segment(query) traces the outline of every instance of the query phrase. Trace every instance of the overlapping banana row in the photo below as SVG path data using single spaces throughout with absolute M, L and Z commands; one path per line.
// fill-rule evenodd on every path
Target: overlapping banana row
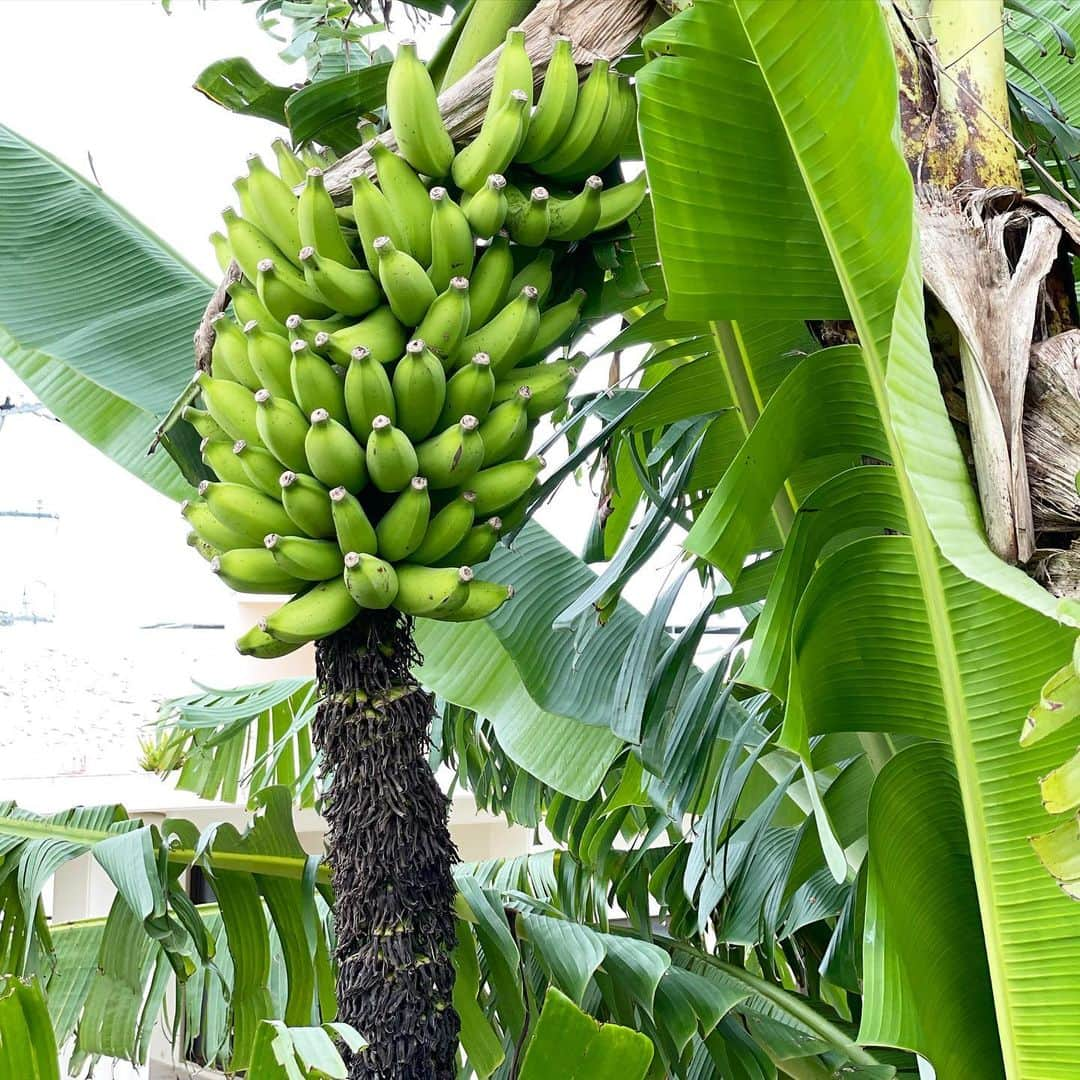
M 244 277 L 230 288 L 232 313 L 216 318 L 211 370 L 195 377 L 202 400 L 183 415 L 203 435 L 202 456 L 214 476 L 182 510 L 191 528 L 189 539 L 225 583 L 239 592 L 292 596 L 237 643 L 244 654 L 275 657 L 343 628 L 363 611 L 394 607 L 409 615 L 453 621 L 486 618 L 514 594 L 510 587 L 477 579 L 472 568 L 488 559 L 502 532 L 522 518 L 544 462 L 528 455 L 536 422 L 565 402 L 578 371 L 563 355 L 578 328 L 585 292 L 565 294 L 556 279 L 575 256 L 574 242 L 624 221 L 645 196 L 644 179 L 605 188 L 597 173 L 614 162 L 634 123 L 634 100 L 628 81 L 598 60 L 580 87 L 568 40 L 559 40 L 534 108 L 532 71 L 521 31 L 511 30 L 497 66 L 490 106 L 476 138 L 456 148 L 443 126 L 430 77 L 410 41 L 402 43 L 387 86 L 388 113 L 401 154 L 376 141 L 369 145 L 378 179 L 355 178 L 350 207 L 335 207 L 320 172 L 277 143 L 278 174 L 255 156 L 236 186 L 241 212 L 224 212 L 225 233 L 212 237 L 223 265 L 234 258 Z

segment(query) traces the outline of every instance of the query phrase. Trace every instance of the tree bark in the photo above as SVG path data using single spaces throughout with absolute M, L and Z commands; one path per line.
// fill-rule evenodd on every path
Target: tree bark
M 458 857 L 447 827 L 449 802 L 432 773 L 426 754 L 435 701 L 413 678 L 412 669 L 420 660 L 412 635 L 412 619 L 393 611 L 368 613 L 317 646 L 317 671 L 322 700 L 313 725 L 313 737 L 322 754 L 327 790 L 323 812 L 329 826 L 327 846 L 335 898 L 338 1019 L 355 1027 L 370 1045 L 350 1061 L 350 1080 L 453 1080 L 459 1021 L 451 1003 L 454 974 L 449 956 L 455 941 L 453 905 L 456 891 L 451 870 Z

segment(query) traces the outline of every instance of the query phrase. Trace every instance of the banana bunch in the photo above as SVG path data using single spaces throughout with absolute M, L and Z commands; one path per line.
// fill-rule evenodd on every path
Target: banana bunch
M 393 607 L 409 615 L 448 621 L 481 620 L 512 597 L 513 589 L 473 574 L 532 501 L 544 461 L 529 454 L 536 423 L 564 403 L 579 371 L 565 354 L 579 328 L 585 293 L 559 287 L 582 239 L 628 218 L 645 196 L 644 178 L 606 188 L 597 174 L 615 161 L 634 124 L 634 97 L 628 81 L 597 60 L 580 86 L 568 39 L 558 40 L 534 107 L 534 75 L 521 30 L 510 30 L 498 61 L 489 108 L 477 135 L 456 147 L 442 123 L 433 83 L 411 40 L 402 43 L 387 82 L 387 107 L 399 154 L 377 139 L 368 144 L 376 175 L 355 177 L 349 206 L 336 206 L 323 181 L 322 159 L 275 144 L 276 172 L 255 155 L 235 185 L 239 207 L 223 213 L 224 230 L 210 238 L 223 266 L 235 260 L 243 277 L 229 288 L 232 312 L 217 316 L 210 371 L 196 374 L 198 400 L 183 416 L 202 435 L 202 458 L 213 476 L 183 508 L 191 544 L 234 591 L 291 597 L 236 643 L 243 654 L 274 658 L 343 628 L 364 611 Z

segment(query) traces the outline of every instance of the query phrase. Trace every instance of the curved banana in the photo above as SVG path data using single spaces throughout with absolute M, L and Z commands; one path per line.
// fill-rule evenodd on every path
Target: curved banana
M 283 336 L 285 335 L 285 326 L 273 317 L 259 298 L 254 286 L 247 280 L 242 278 L 227 285 L 227 291 L 238 321 L 242 326 L 253 320 L 258 322 L 266 331 Z
M 360 609 L 352 598 L 342 578 L 321 582 L 301 595 L 285 603 L 265 619 L 265 631 L 274 638 L 284 642 L 303 643 L 326 637 L 345 627 L 356 617 Z
M 376 276 L 366 269 L 352 269 L 342 263 L 317 253 L 316 248 L 308 246 L 302 249 L 299 256 L 305 280 L 311 289 L 336 311 L 348 316 L 361 316 L 373 310 L 382 303 L 382 294 Z
M 397 425 L 414 444 L 428 436 L 435 427 L 445 403 L 447 382 L 442 363 L 427 347 L 423 340 L 417 339 L 407 344 L 405 356 L 395 366 L 392 381 L 393 394 L 396 405 Z
M 509 293 L 510 284 L 514 275 L 514 261 L 508 238 L 502 235 L 495 237 L 477 263 L 470 284 L 470 308 L 469 333 L 486 324 L 505 303 Z
M 275 659 L 288 655 L 301 647 L 303 643 L 289 643 L 276 640 L 259 625 L 255 625 L 235 640 L 235 647 L 241 655 L 264 659 Z
M 352 178 L 352 207 L 367 265 L 371 269 L 378 265 L 373 243 L 380 236 L 389 235 L 398 248 L 408 250 L 408 246 L 393 209 L 385 195 L 365 173 Z
M 516 161 L 528 164 L 536 161 L 553 152 L 565 138 L 573 118 L 578 95 L 579 79 L 573 55 L 571 38 L 564 36 L 555 37 L 552 54 L 547 67 L 541 92 L 531 119 L 525 139 L 516 156 Z
M 217 424 L 233 439 L 245 439 L 250 443 L 262 445 L 262 440 L 256 425 L 256 405 L 251 391 L 239 384 L 228 380 L 215 379 L 205 372 L 199 371 L 193 380 L 199 387 L 206 409 Z
M 247 339 L 240 327 L 230 316 L 223 312 L 214 317 L 211 324 L 214 330 L 214 342 L 212 348 L 212 374 L 216 377 L 222 377 L 241 384 L 251 390 L 258 389 L 260 385 L 248 359 Z
M 393 423 L 396 419 L 396 405 L 391 382 L 384 366 L 377 361 L 367 349 L 361 347 L 353 350 L 346 372 L 344 392 L 350 427 L 354 435 L 361 441 L 366 441 L 370 436 L 375 418 L 383 414 Z
M 489 176 L 481 189 L 467 200 L 463 200 L 463 209 L 474 234 L 483 239 L 491 239 L 504 225 L 508 212 L 508 205 L 506 192 L 507 184 L 506 178 L 497 172 Z
M 379 491 L 394 492 L 403 490 L 419 470 L 417 452 L 405 433 L 394 426 L 387 415 L 379 415 L 373 419 L 371 432 L 366 445 L 366 461 L 370 480 Z
M 310 427 L 305 438 L 305 452 L 312 474 L 322 483 L 331 488 L 342 486 L 353 492 L 359 492 L 367 483 L 366 457 L 363 448 L 348 428 L 330 416 L 326 409 L 321 408 L 313 411 L 310 417 Z
M 483 563 L 489 558 L 495 547 L 503 530 L 503 522 L 499 517 L 494 516 L 471 528 L 459 544 L 440 559 L 439 564 L 448 566 L 461 565 L 477 566 Z
M 304 162 L 293 152 L 283 138 L 276 138 L 271 145 L 278 168 L 279 175 L 291 188 L 295 188 L 304 183 L 306 170 Z
M 189 530 L 187 537 L 187 545 L 192 548 L 205 560 L 209 563 L 216 556 L 220 554 L 219 550 L 211 545 L 201 538 L 195 530 Z
M 636 211 L 645 199 L 648 186 L 647 176 L 643 170 L 633 179 L 603 191 L 601 195 L 601 210 L 595 231 L 603 231 L 620 224 Z
M 419 445 L 415 452 L 418 463 L 418 470 L 428 481 L 433 490 L 464 486 L 482 465 L 484 452 L 483 443 L 478 431 L 478 421 L 474 416 L 466 415 L 457 423 Z
M 436 292 L 442 292 L 447 288 L 452 278 L 459 276 L 468 277 L 472 270 L 474 257 L 474 239 L 469 220 L 461 207 L 452 200 L 445 187 L 435 186 L 430 193 L 430 200 L 433 209 L 430 222 L 431 238 L 431 264 L 427 274 Z
M 610 85 L 608 105 L 603 124 L 596 140 L 586 153 L 567 169 L 548 173 L 563 182 L 579 181 L 588 175 L 602 171 L 616 159 L 633 130 L 636 120 L 636 98 L 629 78 L 612 71 L 608 75 Z
M 240 464 L 245 476 L 244 483 L 280 502 L 282 497 L 279 479 L 283 465 L 268 451 L 260 446 L 249 445 L 246 440 L 241 439 L 233 443 L 232 452 Z
M 239 461 L 233 453 L 233 443 L 227 438 L 207 438 L 200 441 L 200 452 L 203 462 L 212 470 L 219 480 L 235 483 L 248 484 L 248 478 Z
M 198 490 L 213 516 L 229 529 L 247 538 L 250 546 L 261 545 L 263 537 L 270 532 L 291 532 L 291 521 L 280 503 L 246 485 L 203 481 L 199 486 Z M 210 537 L 205 536 L 209 542 L 214 542 Z
M 242 218 L 230 207 L 221 212 L 233 257 L 249 282 L 255 283 L 258 273 L 258 265 L 262 260 L 269 259 L 283 263 L 287 258 L 281 250 L 254 224 Z
M 523 246 L 537 247 L 543 244 L 547 238 L 550 228 L 550 197 L 547 188 L 540 186 L 533 187 L 527 199 L 516 187 L 509 185 L 506 190 L 508 209 L 506 225 L 512 239 Z
M 304 446 L 309 424 L 304 412 L 289 398 L 276 397 L 263 387 L 254 396 L 256 411 L 256 424 L 260 442 L 286 467 L 298 471 L 306 471 L 308 467 Z
M 455 367 L 464 366 L 478 351 L 489 355 L 496 378 L 500 378 L 528 353 L 536 336 L 540 322 L 537 290 L 532 286 L 525 286 L 515 298 L 485 325 L 465 338 L 455 357 Z
M 290 374 L 294 399 L 302 412 L 308 416 L 318 409 L 325 409 L 338 423 L 348 423 L 348 417 L 342 381 L 328 362 L 313 351 L 307 342 L 299 340 L 291 343 L 292 356 Z
M 320 318 L 330 314 L 331 310 L 326 304 L 308 285 L 302 274 L 295 267 L 267 258 L 259 261 L 255 280 L 256 289 L 260 298 L 273 317 L 282 322 L 294 313 L 306 318 Z
M 595 230 L 600 218 L 603 183 L 600 177 L 594 175 L 587 178 L 582 192 L 568 200 L 551 200 L 549 238 L 568 242 L 583 239 Z
M 338 487 L 330 491 L 331 509 L 338 544 L 342 553 L 354 552 L 374 554 L 377 549 L 377 539 L 375 531 L 358 499 L 343 487 Z
M 384 306 L 377 309 L 358 323 L 330 332 L 328 347 L 331 357 L 339 363 L 347 364 L 356 348 L 363 348 L 369 351 L 376 361 L 383 364 L 391 363 L 401 356 L 409 337 L 407 329 L 398 320 L 389 306 Z
M 442 569 L 410 564 L 402 564 L 397 567 L 398 589 L 394 602 L 396 608 L 408 615 L 437 618 L 455 611 L 463 606 L 468 596 L 468 588 L 473 576 L 471 568 L 466 566 Z
M 364 609 L 382 610 L 392 605 L 398 592 L 397 573 L 392 565 L 370 553 L 351 551 L 344 556 L 344 583 L 353 600 Z
M 386 86 L 386 101 L 389 121 L 402 156 L 417 172 L 440 179 L 448 174 L 454 155 L 453 144 L 445 128 L 439 108 L 435 88 L 427 68 L 418 57 L 415 40 L 404 39 L 399 42 L 398 51 L 391 67 Z
M 211 571 L 218 576 L 234 591 L 251 594 L 294 594 L 304 587 L 304 581 L 283 570 L 265 548 L 243 548 L 221 553 L 211 561 Z
M 532 162 L 532 168 L 540 174 L 556 176 L 573 167 L 590 149 L 601 135 L 613 86 L 609 78 L 610 62 L 604 59 L 597 59 L 593 63 L 589 74 L 579 89 L 573 117 L 563 137 L 550 153 Z
M 526 95 L 526 116 L 532 108 L 534 95 L 534 78 L 532 66 L 525 44 L 526 34 L 522 27 L 513 27 L 508 30 L 496 62 L 487 112 L 490 116 L 512 91 L 520 91 Z
M 226 236 L 220 232 L 214 231 L 209 235 L 209 240 L 214 250 L 215 258 L 222 273 L 226 271 L 231 263 L 233 258 L 231 247 Z
M 247 343 L 248 362 L 258 381 L 257 388 L 266 388 L 275 396 L 292 397 L 291 372 L 292 353 L 287 339 L 264 329 L 258 321 L 251 320 L 242 327 Z
M 437 296 L 416 331 L 416 337 L 425 341 L 432 352 L 445 361 L 457 350 L 468 331 L 471 312 L 470 283 L 466 277 L 454 276 L 445 290 Z
M 477 495 L 476 512 L 479 517 L 494 514 L 515 502 L 529 490 L 544 465 L 543 459 L 538 456 L 521 461 L 509 461 L 484 469 L 471 478 L 469 486 Z
M 487 115 L 475 139 L 456 155 L 451 171 L 454 182 L 464 191 L 474 193 L 482 187 L 487 177 L 494 173 L 504 174 L 522 140 L 528 120 L 528 98 L 522 90 L 516 89 L 510 92 L 499 107 Z
M 377 139 L 366 145 L 376 167 L 380 188 L 386 197 L 402 232 L 407 251 L 424 267 L 431 262 L 430 227 L 432 208 L 427 189 L 407 162 Z
M 204 501 L 185 500 L 180 506 L 181 514 L 201 540 L 218 551 L 222 551 L 251 546 L 251 539 L 249 535 L 231 528 L 218 520 Z
M 260 227 L 287 258 L 295 261 L 296 254 L 302 245 L 297 220 L 297 198 L 289 185 L 267 167 L 257 153 L 249 157 L 247 162 L 249 170 L 247 181 L 248 196 L 257 211 Z
M 282 536 L 272 533 L 264 537 L 264 545 L 282 571 L 302 581 L 322 581 L 335 577 L 341 573 L 344 565 L 342 553 L 334 541 L 295 536 Z
M 551 247 L 543 247 L 536 256 L 517 273 L 511 283 L 510 295 L 518 295 L 527 284 L 537 288 L 539 304 L 544 304 L 551 291 L 553 280 L 552 267 L 555 253 Z
M 494 401 L 499 403 L 512 399 L 520 387 L 527 386 L 531 393 L 527 408 L 529 421 L 536 420 L 558 407 L 566 397 L 578 374 L 578 369 L 565 359 L 526 368 L 520 367 L 511 372 L 508 378 L 497 384 L 494 389 Z
M 285 512 L 297 528 L 311 538 L 330 538 L 336 535 L 328 489 L 312 477 L 287 470 L 281 474 L 282 502 Z M 295 530 L 287 529 L 268 530 L 288 535 Z
M 432 516 L 420 544 L 407 557 L 410 562 L 432 566 L 462 543 L 472 527 L 475 519 L 475 495 L 470 491 L 463 491 Z M 468 565 L 460 562 L 453 565 Z
M 324 258 L 333 260 L 349 269 L 359 269 L 359 265 L 342 231 L 340 221 L 333 201 L 325 186 L 322 169 L 312 168 L 307 171 L 304 186 L 299 196 L 297 208 L 300 248 L 312 247 Z
M 200 436 L 207 438 L 226 437 L 226 433 L 207 411 L 188 405 L 181 410 L 181 419 L 191 425 Z
M 431 513 L 431 501 L 428 489 L 428 482 L 423 476 L 414 476 L 406 487 L 391 504 L 376 526 L 379 556 L 394 564 L 404 559 L 420 546 L 429 524 Z
M 526 362 L 531 360 L 540 361 L 556 346 L 564 344 L 579 320 L 581 309 L 587 295 L 583 289 L 577 289 L 568 299 L 550 308 L 541 315 L 537 331 L 529 350 L 522 359 Z
M 445 621 L 456 622 L 476 621 L 488 617 L 493 614 L 506 602 L 514 596 L 514 587 L 492 582 L 474 580 L 469 584 L 468 595 L 464 603 L 454 611 L 431 616 Z
M 487 468 L 506 459 L 522 437 L 528 426 L 527 408 L 531 393 L 529 386 L 521 386 L 513 398 L 495 407 L 480 426 L 479 431 L 484 447 L 483 467 Z
M 405 326 L 417 326 L 423 319 L 436 297 L 436 289 L 421 265 L 416 259 L 395 247 L 389 236 L 382 236 L 375 241 L 375 250 L 378 261 L 378 278 L 394 315 Z
M 467 364 L 454 373 L 447 382 L 444 407 L 437 426 L 444 429 L 457 422 L 465 415 L 471 415 L 482 421 L 490 411 L 496 387 L 495 378 L 491 368 L 490 357 L 485 353 L 477 353 Z

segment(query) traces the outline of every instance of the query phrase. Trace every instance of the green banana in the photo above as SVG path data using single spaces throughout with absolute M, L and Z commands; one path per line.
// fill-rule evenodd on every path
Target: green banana
M 446 395 L 446 379 L 442 363 L 427 347 L 423 340 L 417 339 L 408 343 L 405 356 L 395 366 L 392 381 L 398 427 L 415 443 L 427 437 L 433 430 L 442 411 Z
M 384 193 L 404 235 L 405 248 L 423 267 L 431 262 L 430 225 L 432 207 L 426 187 L 406 161 L 377 139 L 367 146 L 376 167 L 380 188 Z
M 436 288 L 419 262 L 405 252 L 398 250 L 388 235 L 377 239 L 375 243 L 379 280 L 394 316 L 405 326 L 417 326 L 423 319 L 436 297 Z
M 479 517 L 496 513 L 515 502 L 530 488 L 544 465 L 543 459 L 538 456 L 524 460 L 508 461 L 479 471 L 470 479 L 469 486 L 477 495 L 476 510 Z
M 504 174 L 519 146 L 526 130 L 528 118 L 528 97 L 521 89 L 511 91 L 485 119 L 477 136 L 455 156 L 451 171 L 454 182 L 464 191 L 474 193 L 482 187 L 487 177 L 493 173 Z
M 499 403 L 510 400 L 522 386 L 527 386 L 532 393 L 527 405 L 528 419 L 533 421 L 552 411 L 562 403 L 578 374 L 578 369 L 565 360 L 539 364 L 532 367 L 515 369 L 508 378 L 495 386 L 494 401 Z
M 209 239 L 213 247 L 216 260 L 222 273 L 226 272 L 233 261 L 232 250 L 226 236 L 217 231 L 210 234 Z
M 418 58 L 415 40 L 404 39 L 399 42 L 398 51 L 391 67 L 386 86 L 386 99 L 388 118 L 402 156 L 417 172 L 435 178 L 448 175 L 454 155 L 453 143 L 445 129 L 437 100 L 437 93 L 427 68 Z
M 322 169 L 312 168 L 307 171 L 304 186 L 299 196 L 297 208 L 300 248 L 313 247 L 322 258 L 334 261 L 348 269 L 359 270 L 359 265 L 342 231 L 340 222 L 332 199 L 325 186 Z
M 540 361 L 554 348 L 563 343 L 579 321 L 581 308 L 587 295 L 583 289 L 577 289 L 567 300 L 550 308 L 541 315 L 537 331 L 529 350 L 523 359 L 527 362 L 531 360 Z
M 374 554 L 377 549 L 377 539 L 375 531 L 358 499 L 343 487 L 337 487 L 330 491 L 331 508 L 338 544 L 342 553 L 354 552 Z
M 469 414 L 482 421 L 490 411 L 496 386 L 494 374 L 491 370 L 490 359 L 486 353 L 476 353 L 468 364 L 456 371 L 447 382 L 445 401 L 437 426 L 443 430 Z
M 257 226 L 242 218 L 230 207 L 221 212 L 233 257 L 249 282 L 255 283 L 258 273 L 258 265 L 260 261 L 267 259 L 283 262 L 287 257 Z
M 226 288 L 238 321 L 243 326 L 254 319 L 268 332 L 285 337 L 285 326 L 273 317 L 259 298 L 254 286 L 245 278 L 230 283 Z
M 479 351 L 489 354 L 496 379 L 500 378 L 530 351 L 540 325 L 540 315 L 537 289 L 531 285 L 526 287 L 489 322 L 466 337 L 456 354 L 455 367 L 461 367 Z
M 543 305 L 551 291 L 553 280 L 552 266 L 554 258 L 554 249 L 544 246 L 537 254 L 535 258 L 528 263 L 515 275 L 510 287 L 510 295 L 518 295 L 527 284 L 537 288 L 539 304 Z
M 321 582 L 301 595 L 285 603 L 265 619 L 265 630 L 274 638 L 285 642 L 302 643 L 327 637 L 349 624 L 360 611 L 351 596 L 342 578 Z
M 304 587 L 304 582 L 281 569 L 266 548 L 241 548 L 221 553 L 211 561 L 211 570 L 234 591 L 243 593 L 266 594 L 294 594 Z
M 532 445 L 536 423 L 530 421 L 518 432 L 517 436 L 508 443 L 502 456 L 502 460 L 515 460 L 527 458 Z
M 396 567 L 398 588 L 394 601 L 394 606 L 407 615 L 438 618 L 462 607 L 468 596 L 468 586 L 472 579 L 472 571 L 468 566 L 441 569 L 411 564 L 402 564 Z
M 501 235 L 494 238 L 491 244 L 480 258 L 470 281 L 470 311 L 469 332 L 474 331 L 487 323 L 506 302 L 514 272 L 514 262 L 508 238 Z
M 468 277 L 472 270 L 474 258 L 474 237 L 468 218 L 459 205 L 452 200 L 445 187 L 435 186 L 430 193 L 430 200 L 433 209 L 430 221 L 431 251 L 431 264 L 427 274 L 436 292 L 444 291 L 453 277 L 458 276 Z
M 256 388 L 267 388 L 272 395 L 291 398 L 293 393 L 290 376 L 292 355 L 288 340 L 274 333 L 266 331 L 258 321 L 252 320 L 244 325 L 243 330 L 247 340 L 249 364 L 258 381 Z
M 588 76 L 579 89 L 572 119 L 564 135 L 552 151 L 531 163 L 534 170 L 540 174 L 556 176 L 572 168 L 589 150 L 601 136 L 613 85 L 609 79 L 610 63 L 604 59 L 597 59 L 593 63 Z
M 302 160 L 294 154 L 284 139 L 278 138 L 273 141 L 271 145 L 277 163 L 279 176 L 292 188 L 296 188 L 304 182 L 305 176 L 305 166 Z
M 295 260 L 295 254 L 302 245 L 297 220 L 297 199 L 289 185 L 267 167 L 258 155 L 253 155 L 248 158 L 249 173 L 247 179 L 248 195 L 256 210 L 260 227 L 275 245 L 287 258 Z
M 232 442 L 226 438 L 204 438 L 200 443 L 200 451 L 203 462 L 209 466 L 220 480 L 228 482 L 245 484 L 249 481 L 239 461 L 232 452 Z
M 444 360 L 455 352 L 468 331 L 471 310 L 470 285 L 466 277 L 454 276 L 445 291 L 437 296 L 416 331 L 416 337 L 426 342 L 431 351 Z
M 248 178 L 243 176 L 234 180 L 233 184 L 243 217 L 264 231 L 266 230 L 250 192 Z
M 531 392 L 528 386 L 523 386 L 518 389 L 515 397 L 495 407 L 479 427 L 479 431 L 484 447 L 483 467 L 487 468 L 506 459 L 514 447 L 520 440 L 528 425 L 527 407 Z
M 350 428 L 357 439 L 363 442 L 369 438 L 375 417 L 385 414 L 392 423 L 396 420 L 396 405 L 391 382 L 384 365 L 380 364 L 367 349 L 361 347 L 354 349 L 346 371 L 344 389 Z
M 230 483 L 202 481 L 197 489 L 214 517 L 229 529 L 245 537 L 251 546 L 261 544 L 264 536 L 270 532 L 291 532 L 291 520 L 277 501 L 246 485 Z M 203 537 L 213 544 L 213 539 L 208 535 Z
M 507 32 L 496 63 L 486 116 L 493 115 L 500 103 L 505 101 L 511 92 L 516 91 L 524 93 L 526 97 L 526 117 L 532 109 L 534 94 L 534 76 L 531 62 L 525 45 L 526 35 L 522 27 L 512 27 Z
M 387 415 L 379 415 L 373 419 L 371 432 L 366 445 L 366 461 L 370 480 L 379 491 L 394 492 L 403 490 L 419 471 L 417 452 L 406 434 L 394 426 Z
M 307 342 L 299 340 L 290 344 L 292 355 L 290 377 L 294 399 L 302 412 L 308 416 L 317 409 L 325 409 L 338 423 L 347 423 L 348 418 L 342 381 L 328 362 L 313 351 Z
M 586 178 L 582 192 L 568 200 L 551 200 L 549 238 L 567 242 L 584 239 L 596 229 L 600 217 L 603 183 L 600 177 L 593 175 Z
M 352 178 L 352 206 L 366 262 L 370 269 L 378 266 L 373 242 L 380 236 L 389 235 L 398 248 L 408 250 L 408 246 L 393 210 L 386 196 L 365 173 Z
M 248 547 L 252 544 L 250 536 L 229 527 L 216 518 L 207 504 L 202 501 L 185 500 L 180 507 L 182 515 L 200 539 L 219 551 Z
M 285 512 L 297 528 L 311 538 L 330 538 L 336 536 L 328 490 L 311 476 L 287 470 L 281 474 L 282 502 Z M 286 528 L 267 530 L 271 532 L 290 534 L 294 530 Z
M 489 558 L 495 547 L 503 530 L 502 520 L 495 515 L 485 521 L 472 527 L 455 548 L 444 554 L 439 560 L 437 565 L 451 566 L 464 565 L 476 566 L 481 564 Z
M 388 305 L 377 309 L 359 323 L 331 332 L 328 346 L 330 355 L 339 363 L 348 364 L 354 350 L 359 347 L 367 349 L 376 361 L 382 364 L 391 363 L 400 357 L 409 338 L 407 329 L 398 321 Z
M 514 534 L 528 519 L 530 510 L 539 492 L 541 484 L 535 480 L 516 501 L 508 507 L 500 511 L 501 531 L 505 534 Z
M 276 640 L 263 629 L 259 624 L 248 630 L 235 641 L 236 650 L 242 655 L 263 659 L 275 659 L 288 655 L 301 647 L 303 643 L 289 643 Z
M 348 428 L 330 416 L 327 410 L 321 408 L 313 411 L 310 417 L 310 427 L 305 438 L 305 452 L 312 474 L 321 482 L 332 488 L 343 486 L 354 492 L 359 492 L 367 482 L 366 460 L 363 448 Z
M 214 330 L 214 343 L 212 347 L 212 374 L 216 377 L 222 377 L 241 384 L 251 390 L 258 389 L 261 384 L 251 366 L 248 359 L 247 339 L 240 327 L 232 318 L 223 312 L 217 314 L 212 320 L 211 324 Z
M 434 616 L 444 621 L 457 622 L 476 621 L 494 614 L 502 605 L 514 596 L 514 587 L 492 582 L 474 580 L 469 584 L 468 595 L 464 603 L 454 611 Z
M 286 573 L 302 581 L 322 581 L 339 575 L 343 569 L 343 558 L 338 546 L 334 541 L 295 536 L 282 536 L 271 532 L 264 539 L 264 545 L 278 566 Z
M 244 438 L 250 443 L 263 445 L 256 424 L 256 406 L 250 390 L 235 382 L 213 378 L 205 372 L 199 371 L 193 380 L 199 386 L 206 409 L 217 424 L 233 439 Z
M 474 234 L 482 239 L 490 239 L 502 228 L 508 214 L 508 204 L 505 192 L 507 181 L 501 174 L 496 173 L 490 175 L 481 189 L 467 200 L 463 200 L 463 209 Z
M 191 425 L 201 436 L 209 438 L 226 437 L 224 430 L 213 418 L 209 412 L 200 409 L 188 404 L 181 412 L 181 419 Z
M 431 518 L 420 544 L 408 556 L 409 561 L 424 565 L 437 565 L 438 561 L 462 543 L 472 527 L 475 519 L 475 495 L 469 490 L 460 493 Z M 453 565 L 466 565 L 466 563 L 456 563 Z
M 329 314 L 331 310 L 308 285 L 302 274 L 296 268 L 270 258 L 259 260 L 255 281 L 256 289 L 260 298 L 273 317 L 282 322 L 286 321 L 289 315 L 295 313 L 307 318 L 319 318 Z
M 376 277 L 368 270 L 351 268 L 328 257 L 318 254 L 314 247 L 304 247 L 300 253 L 300 260 L 305 279 L 310 288 L 336 311 L 349 316 L 361 316 L 373 310 L 382 303 L 382 294 Z
M 568 168 L 554 172 L 549 169 L 547 173 L 564 182 L 578 181 L 591 174 L 599 172 L 612 163 L 619 155 L 634 126 L 636 119 L 636 99 L 629 78 L 612 71 L 608 75 L 610 85 L 608 106 L 599 135 L 590 148 Z
M 216 556 L 220 554 L 219 550 L 208 543 L 200 537 L 196 531 L 190 530 L 187 535 L 187 542 L 188 546 L 193 548 L 205 560 L 209 562 Z
M 571 38 L 564 36 L 555 37 L 552 53 L 545 74 L 542 89 L 531 117 L 527 134 L 516 156 L 518 162 L 529 164 L 551 154 L 563 141 L 573 120 L 578 94 L 579 78 L 574 60 Z
M 304 319 L 298 314 L 290 314 L 284 322 L 289 342 L 301 340 L 312 342 L 313 348 L 315 339 L 322 332 L 329 334 L 348 328 L 350 325 L 345 316 L 335 316 L 325 319 Z
M 550 228 L 550 197 L 547 188 L 540 186 L 533 187 L 528 198 L 512 184 L 506 187 L 507 209 L 506 227 L 512 239 L 523 246 L 538 247 L 546 241 Z
M 648 183 L 646 174 L 643 169 L 634 179 L 617 185 L 602 192 L 600 216 L 596 226 L 596 231 L 604 231 L 621 223 L 637 210 L 646 196 Z
M 392 563 L 397 563 L 412 553 L 422 542 L 430 520 L 431 504 L 427 480 L 421 476 L 414 476 L 407 487 L 400 493 L 377 523 L 376 528 L 379 556 Z
M 461 486 L 467 483 L 482 465 L 484 452 L 483 442 L 478 431 L 478 422 L 475 416 L 465 415 L 457 423 L 419 445 L 415 452 L 418 463 L 418 471 L 427 478 L 431 489 L 436 490 Z
M 394 603 L 398 589 L 397 573 L 392 565 L 370 553 L 351 551 L 345 555 L 344 583 L 353 600 L 364 609 L 382 610 Z
M 254 399 L 256 407 L 256 423 L 260 444 L 265 446 L 286 468 L 298 471 L 306 471 L 308 467 L 304 446 L 309 424 L 304 412 L 289 398 L 274 396 L 264 388 L 256 392 Z
M 232 452 L 239 462 L 245 474 L 245 483 L 280 502 L 281 494 L 279 479 L 282 469 L 281 463 L 268 451 L 260 446 L 254 446 L 241 439 L 233 443 Z

